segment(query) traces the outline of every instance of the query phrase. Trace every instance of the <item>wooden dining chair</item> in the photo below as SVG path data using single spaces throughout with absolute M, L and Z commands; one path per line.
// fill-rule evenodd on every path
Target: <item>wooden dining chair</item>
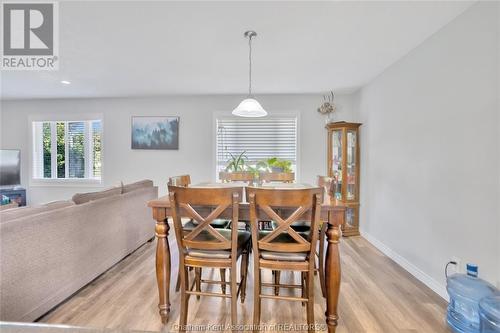
M 326 289 L 324 265 L 325 253 L 325 242 L 327 226 L 328 225 L 326 221 L 320 221 L 318 244 L 318 251 L 316 254 L 318 258 L 318 264 L 315 268 L 315 272 L 319 273 L 320 284 L 323 297 L 326 297 Z M 322 176 L 317 176 L 317 186 L 323 189 L 323 197 L 324 202 L 332 202 L 334 193 L 334 180 L 332 177 Z M 291 228 L 298 232 L 306 233 L 310 232 L 310 225 L 308 221 L 303 221 L 299 220 L 291 224 Z M 278 271 L 272 273 L 276 284 L 279 284 L 280 280 L 280 272 Z M 279 288 L 275 288 L 275 294 L 279 295 Z M 275 223 L 273 223 L 273 228 L 277 227 Z
M 260 172 L 259 175 L 259 180 L 265 183 L 275 182 L 292 183 L 295 181 L 295 173 L 287 172 L 288 173 L 280 172 Z
M 184 174 L 186 175 L 173 176 L 169 178 L 168 185 L 172 186 L 176 186 L 187 187 L 191 184 L 191 179 L 189 174 Z
M 191 185 L 191 179 L 189 174 L 182 175 L 169 177 L 168 186 L 187 187 Z M 215 228 L 225 228 L 229 226 L 229 220 L 225 219 L 214 219 L 210 224 Z M 183 228 L 186 230 L 191 230 L 195 228 L 197 223 L 194 219 L 190 219 L 188 222 L 183 224 Z M 180 289 L 180 269 L 178 272 L 175 290 L 177 293 Z M 225 281 L 226 273 L 225 269 L 220 269 L 220 273 L 221 281 L 223 282 Z M 202 273 L 201 268 L 197 268 L 199 269 L 195 269 L 195 277 L 199 280 Z M 224 283 L 221 287 L 224 293 L 226 290 L 226 285 Z M 199 298 L 199 296 L 196 297 Z
M 181 331 L 185 331 L 187 320 L 189 295 L 225 297 L 231 299 L 231 325 L 237 325 L 237 298 L 241 296 L 241 302 L 245 301 L 250 232 L 236 229 L 218 229 L 211 226 L 211 222 L 225 211 L 229 210 L 233 221 L 238 221 L 239 213 L 239 206 L 243 192 L 243 187 L 209 188 L 196 188 L 169 186 L 170 200 L 176 238 L 179 250 L 179 268 L 181 272 L 181 304 L 179 325 Z M 188 267 L 197 269 L 206 268 L 219 268 L 230 269 L 230 282 L 201 279 L 195 278 L 190 286 L 189 282 Z M 201 291 L 201 284 L 230 284 L 230 294 L 205 291 Z M 184 229 L 181 220 L 181 216 L 189 216 L 198 222 L 197 226 L 191 230 Z M 240 283 L 237 283 L 237 261 L 241 256 Z
M 247 195 L 250 205 L 250 218 L 254 259 L 254 306 L 253 321 L 254 327 L 258 327 L 260 323 L 261 303 L 261 298 L 282 299 L 307 303 L 307 320 L 309 331 L 313 331 L 314 317 L 314 267 L 318 232 L 301 233 L 294 230 L 291 226 L 297 220 L 308 220 L 311 230 L 316 230 L 319 222 L 322 199 L 322 188 L 296 189 L 271 189 L 247 187 Z M 268 269 L 274 271 L 296 271 L 301 272 L 301 285 L 292 284 L 266 283 L 261 281 L 261 269 Z M 297 288 L 302 290 L 301 297 L 284 296 L 262 293 L 262 287 L 281 288 Z M 275 220 L 278 226 L 274 230 L 268 231 L 259 230 L 258 222 L 261 218 Z
M 168 186 L 169 185 L 174 186 L 187 187 L 191 185 L 191 179 L 189 174 L 184 174 L 186 175 L 174 176 L 169 178 Z M 228 227 L 229 223 L 229 220 L 225 219 L 214 219 L 211 224 L 214 228 L 224 228 Z M 185 230 L 186 229 L 192 229 L 196 226 L 197 222 L 193 219 L 191 219 L 188 223 L 184 225 Z

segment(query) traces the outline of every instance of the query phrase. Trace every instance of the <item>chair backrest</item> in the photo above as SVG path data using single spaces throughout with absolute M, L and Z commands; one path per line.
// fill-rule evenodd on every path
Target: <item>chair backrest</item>
M 247 197 L 250 204 L 250 216 L 252 231 L 252 236 L 254 240 L 254 251 L 263 250 L 282 252 L 309 252 L 313 259 L 318 233 L 312 231 L 316 230 L 319 222 L 323 188 L 295 189 L 272 189 L 247 187 Z M 258 220 L 263 218 L 269 220 L 274 220 L 279 226 L 257 241 L 258 237 Z M 310 223 L 311 232 L 306 236 L 295 231 L 290 225 L 299 219 L 303 222 L 306 218 Z M 277 238 L 282 236 L 283 233 L 287 233 L 296 242 L 285 243 L 279 242 Z
M 232 228 L 231 233 L 231 239 L 224 237 L 217 229 L 213 228 L 210 224 L 214 219 L 219 217 L 224 211 L 229 210 L 232 221 L 238 221 L 239 211 L 239 203 L 241 202 L 243 187 L 207 188 L 199 188 L 175 186 L 169 185 L 169 196 L 176 237 L 180 252 L 185 253 L 186 248 L 205 250 L 229 250 L 236 251 L 237 239 L 237 228 Z M 180 217 L 189 217 L 197 221 L 198 225 L 188 233 L 184 232 Z
M 184 187 L 188 187 L 191 183 L 190 175 L 188 174 L 184 175 L 182 175 L 170 177 L 168 183 L 168 185 Z
M 281 182 L 290 183 L 294 181 L 295 179 L 295 174 L 293 173 L 277 172 L 262 172 L 260 173 L 259 174 L 259 179 L 263 182 Z
M 254 177 L 253 173 L 249 172 L 230 172 L 222 171 L 220 172 L 219 173 L 219 179 L 223 182 L 246 182 L 250 183 L 254 181 Z

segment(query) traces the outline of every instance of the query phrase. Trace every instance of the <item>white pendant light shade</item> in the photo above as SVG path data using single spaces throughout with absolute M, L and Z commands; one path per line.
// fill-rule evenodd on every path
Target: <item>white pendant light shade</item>
M 248 94 L 247 98 L 242 101 L 232 112 L 233 115 L 243 117 L 263 117 L 267 115 L 267 112 L 265 111 L 257 100 L 253 98 L 252 91 L 252 38 L 256 37 L 257 33 L 254 31 L 247 31 L 243 34 L 245 38 L 248 38 L 249 48 L 249 85 Z
M 252 98 L 248 98 L 244 100 L 232 111 L 232 114 L 236 116 L 247 117 L 263 117 L 267 115 L 267 113 L 262 107 L 260 103 L 256 100 Z

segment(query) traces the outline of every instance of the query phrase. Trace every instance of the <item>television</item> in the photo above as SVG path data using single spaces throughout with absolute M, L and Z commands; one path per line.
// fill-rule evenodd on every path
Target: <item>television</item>
M 21 181 L 20 158 L 20 150 L 8 149 L 0 149 L 0 186 L 13 186 L 20 185 Z

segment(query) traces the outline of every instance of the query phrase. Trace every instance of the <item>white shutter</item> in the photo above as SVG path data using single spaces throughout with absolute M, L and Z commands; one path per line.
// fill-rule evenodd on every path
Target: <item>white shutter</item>
M 101 145 L 102 125 L 100 120 L 92 120 L 90 121 L 36 121 L 32 123 L 33 137 L 33 163 L 32 167 L 34 179 L 46 178 L 51 179 L 83 178 L 101 180 L 101 172 L 102 150 Z M 61 134 L 62 138 L 58 138 L 57 134 Z
M 255 162 L 273 157 L 291 161 L 294 166 L 296 165 L 297 155 L 297 117 L 240 118 L 230 117 L 232 118 L 221 118 L 217 119 L 217 170 L 221 170 L 226 164 L 231 155 L 239 155 L 244 151 L 250 163 Z

